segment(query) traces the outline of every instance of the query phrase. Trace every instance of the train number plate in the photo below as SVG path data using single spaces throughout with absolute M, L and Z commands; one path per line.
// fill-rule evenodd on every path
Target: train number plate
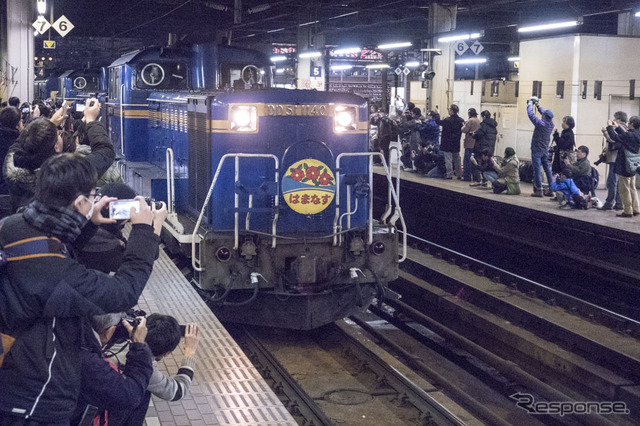
M 328 115 L 328 105 L 320 104 L 292 105 L 290 104 L 267 104 L 266 107 L 267 116 L 324 116 Z

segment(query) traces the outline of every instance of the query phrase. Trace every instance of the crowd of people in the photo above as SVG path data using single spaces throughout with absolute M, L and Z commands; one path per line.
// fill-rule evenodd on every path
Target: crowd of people
M 187 394 L 194 372 L 199 332 L 196 324 L 187 324 L 184 331 L 174 317 L 156 314 L 136 317 L 126 313 L 137 304 L 159 252 L 159 235 L 167 215 L 166 204 L 150 205 L 122 182 L 114 165 L 115 153 L 103 123 L 99 119 L 101 105 L 97 99 L 88 99 L 84 113 L 74 113 L 60 103 L 48 101 L 20 105 L 19 99 L 13 98 L 0 111 L 0 154 L 2 159 L 0 229 L 0 316 L 0 425 L 143 425 L 151 393 L 165 400 L 178 400 Z M 157 363 L 176 349 L 183 336 L 185 344 L 184 359 L 175 376 L 167 376 L 158 369 Z M 117 221 L 108 217 L 108 204 L 122 198 L 138 200 L 138 208 L 131 208 L 129 219 Z M 132 225 L 127 239 L 122 231 L 126 223 Z
M 373 149 L 382 153 L 389 164 L 389 147 L 392 141 L 401 140 L 401 162 L 404 170 L 431 178 L 456 179 L 470 182 L 470 186 L 491 189 L 496 193 L 520 195 L 521 170 L 526 164 L 520 161 L 513 148 L 507 147 L 502 156 L 496 155 L 497 123 L 490 111 L 484 110 L 479 115 L 475 108 L 468 108 L 466 120 L 459 116 L 459 108 L 456 104 L 449 105 L 447 117 L 442 118 L 437 107 L 422 117 L 420 108 L 409 102 L 402 112 L 396 108 L 395 116 L 388 115 L 382 108 L 372 107 L 370 123 L 375 130 L 373 137 Z M 540 198 L 547 196 L 563 209 L 585 209 L 593 207 L 603 211 L 618 210 L 618 217 L 632 217 L 640 214 L 635 178 L 640 162 L 640 118 L 635 116 L 627 120 L 626 112 L 618 111 L 602 130 L 605 140 L 603 151 L 595 165 L 606 162 L 608 171 L 606 183 L 607 195 L 604 204 L 595 196 L 600 176 L 588 159 L 589 149 L 586 145 L 576 146 L 574 130 L 576 123 L 572 116 L 563 117 L 560 131 L 555 128 L 553 112 L 540 106 L 538 97 L 527 99 L 527 114 L 533 126 L 530 169 L 533 188 L 531 196 Z M 543 171 L 548 185 L 543 185 Z

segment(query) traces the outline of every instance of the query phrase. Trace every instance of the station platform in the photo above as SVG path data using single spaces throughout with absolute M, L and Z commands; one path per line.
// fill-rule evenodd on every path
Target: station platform
M 139 307 L 148 313 L 159 313 L 172 315 L 182 324 L 197 322 L 200 332 L 200 340 L 196 355 L 197 363 L 193 381 L 188 395 L 180 401 L 170 402 L 153 397 L 146 416 L 146 426 L 169 425 L 264 425 L 293 426 L 297 424 L 278 398 L 239 347 L 163 250 L 160 250 L 160 258 L 155 262 L 152 274 L 139 301 Z M 170 356 L 164 358 L 159 364 L 162 371 L 169 375 L 176 374 L 182 360 L 184 347 L 182 343 Z

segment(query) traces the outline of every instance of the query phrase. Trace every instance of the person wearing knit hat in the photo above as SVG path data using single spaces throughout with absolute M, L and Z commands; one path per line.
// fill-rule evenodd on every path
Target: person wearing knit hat
M 553 111 L 540 107 L 538 103 L 539 101 L 536 97 L 532 97 L 527 102 L 527 110 L 528 116 L 534 127 L 531 144 L 531 157 L 532 161 L 534 178 L 533 183 L 533 192 L 530 196 L 539 197 L 543 197 L 542 184 L 542 176 L 541 169 L 543 167 L 549 184 L 552 180 L 552 173 L 549 158 L 549 146 L 551 134 L 554 128 L 553 117 Z M 553 192 L 550 188 L 544 191 L 544 196 L 554 196 Z M 541 115 L 541 119 L 536 116 L 534 110 L 534 104 Z

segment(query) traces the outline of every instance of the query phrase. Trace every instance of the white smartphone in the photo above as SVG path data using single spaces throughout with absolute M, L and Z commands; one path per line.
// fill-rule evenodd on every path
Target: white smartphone
M 75 106 L 75 111 L 78 112 L 84 112 L 85 108 L 85 104 L 77 103 Z
M 130 214 L 131 208 L 135 208 L 138 213 L 140 210 L 140 204 L 138 200 L 118 200 L 114 201 L 109 204 L 109 218 L 118 220 L 123 219 L 130 219 Z

